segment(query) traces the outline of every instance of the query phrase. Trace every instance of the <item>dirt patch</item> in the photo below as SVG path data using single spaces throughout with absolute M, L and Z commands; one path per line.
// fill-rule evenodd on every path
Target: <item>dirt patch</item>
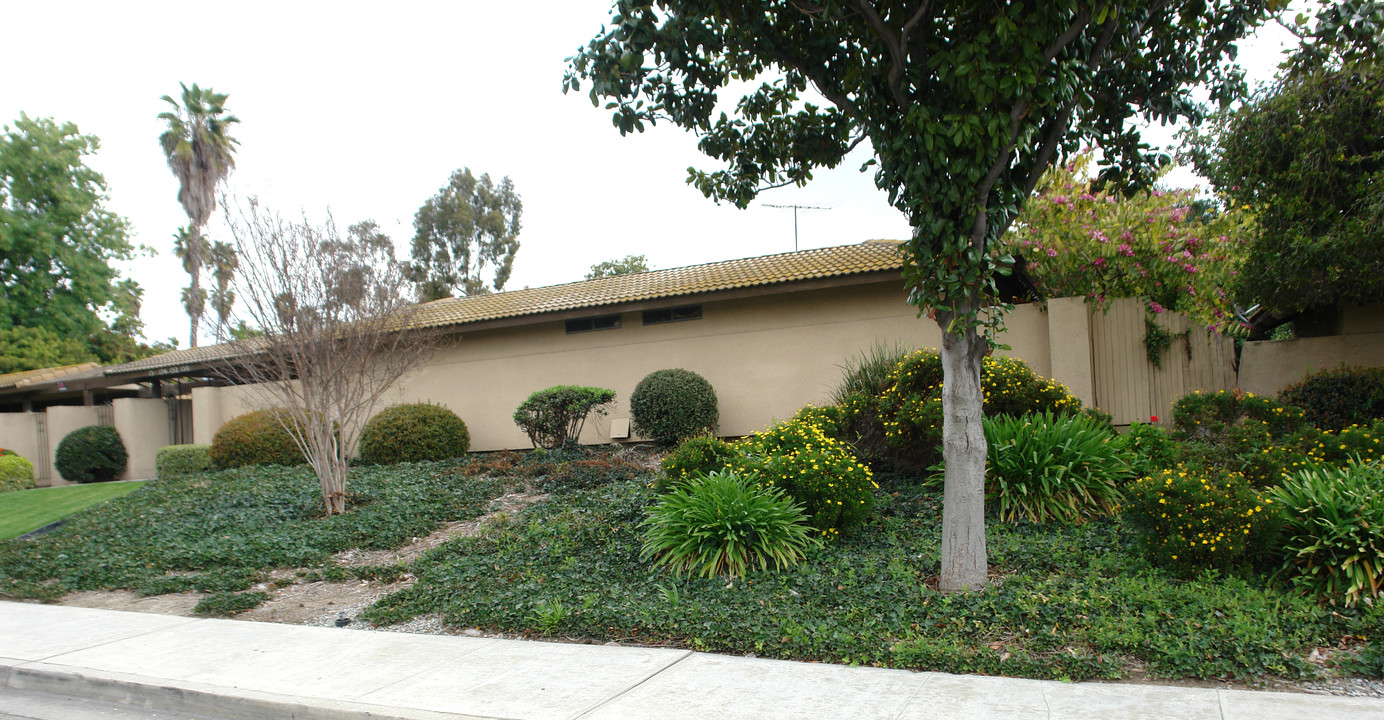
M 379 598 L 411 586 L 417 578 L 407 573 L 395 581 L 355 580 L 344 582 L 300 581 L 297 569 L 276 569 L 267 573 L 267 581 L 253 586 L 251 590 L 270 593 L 270 599 L 253 609 L 236 615 L 235 619 L 292 624 L 330 625 L 338 616 L 352 617 Z M 415 560 L 427 551 L 455 538 L 477 536 L 486 525 L 502 515 L 513 515 L 529 505 L 545 499 L 548 495 L 526 492 L 514 492 L 495 499 L 486 514 L 470 520 L 448 523 L 425 537 L 417 538 L 401 548 L 381 551 L 346 550 L 333 556 L 336 564 L 345 567 L 385 566 Z M 201 593 L 182 593 L 141 597 L 128 590 L 72 593 L 62 598 L 61 605 L 184 616 L 193 616 L 192 608 L 206 596 Z M 193 573 L 175 572 L 169 576 L 185 576 Z
M 115 591 L 94 591 L 71 593 L 62 598 L 61 604 L 70 606 L 151 613 L 180 616 L 193 616 L 192 609 L 206 595 L 199 593 L 189 592 L 142 597 L 131 591 L 119 590 Z

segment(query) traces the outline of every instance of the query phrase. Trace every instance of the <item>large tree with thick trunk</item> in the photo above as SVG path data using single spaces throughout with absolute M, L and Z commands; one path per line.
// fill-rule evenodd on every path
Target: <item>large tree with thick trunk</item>
M 1199 120 L 1202 110 L 1189 93 L 1195 85 L 1209 85 L 1212 100 L 1227 99 L 1241 84 L 1232 64 L 1234 45 L 1278 0 L 1137 0 L 1133 1 L 1047 0 L 984 3 L 931 0 L 659 0 L 619 0 L 607 27 L 572 58 L 563 89 L 589 88 L 592 103 L 606 101 L 622 134 L 665 120 L 698 133 L 700 150 L 724 164 L 719 170 L 691 170 L 689 181 L 711 198 L 745 207 L 762 189 L 806 182 L 816 167 L 834 167 L 866 140 L 874 151 L 875 182 L 910 220 L 914 236 L 903 246 L 904 274 L 912 302 L 943 329 L 945 475 L 941 588 L 950 591 L 983 587 L 987 568 L 984 520 L 985 443 L 981 425 L 980 365 L 1003 313 L 993 311 L 994 275 L 1010 265 L 998 243 L 1050 164 L 1089 142 L 1102 148 L 1103 177 L 1134 186 L 1149 184 L 1162 158 L 1141 142 L 1136 117 L 1164 121 Z

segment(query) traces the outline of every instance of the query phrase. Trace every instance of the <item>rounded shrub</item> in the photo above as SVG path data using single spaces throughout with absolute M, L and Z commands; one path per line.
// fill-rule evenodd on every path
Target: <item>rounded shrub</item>
M 568 443 L 577 441 L 586 420 L 593 413 L 598 416 L 605 415 L 616 396 L 613 390 L 596 387 L 564 385 L 551 387 L 532 393 L 516 410 L 512 417 L 517 426 L 525 432 L 535 448 L 556 449 Z
M 385 465 L 406 462 L 439 461 L 464 456 L 469 449 L 470 436 L 466 425 L 455 413 L 443 406 L 429 403 L 410 403 L 390 406 L 372 417 L 363 428 L 359 442 L 359 459 L 366 464 Z
M 210 451 L 211 458 L 216 467 L 223 469 L 257 465 L 298 465 L 307 462 L 300 450 L 280 421 L 294 422 L 285 410 L 268 409 L 255 411 L 238 416 L 225 423 L 215 434 Z
M 1271 498 L 1256 491 L 1240 473 L 1213 472 L 1180 465 L 1140 479 L 1127 492 L 1122 517 L 1141 533 L 1140 540 L 1146 555 L 1154 562 L 1184 576 L 1191 576 L 1207 568 L 1229 568 L 1243 565 L 1266 553 L 1279 525 L 1276 505 Z
M 696 372 L 678 368 L 654 371 L 643 378 L 636 386 L 630 398 L 630 410 L 634 428 L 637 433 L 667 447 L 697 435 L 714 433 L 719 420 L 718 400 L 712 385 Z
M 943 369 L 940 355 L 936 350 L 924 349 L 909 354 L 899 364 L 888 387 L 874 400 L 872 409 L 889 449 L 885 462 L 903 470 L 922 470 L 939 461 L 943 419 Z M 1047 412 L 1057 415 L 1076 415 L 1082 412 L 1082 403 L 1062 384 L 1038 375 L 1021 359 L 991 355 L 983 360 L 981 378 L 984 395 L 983 410 L 985 416 L 1020 415 Z
M 1316 373 L 1281 391 L 1278 398 L 1284 403 L 1302 409 L 1308 422 L 1320 429 L 1338 431 L 1353 425 L 1365 425 L 1384 418 L 1384 367 L 1350 367 Z
M 25 458 L 16 454 L 0 454 L 0 493 L 35 488 L 34 469 L 32 463 Z
M 162 447 L 156 452 L 155 464 L 157 477 L 162 478 L 178 475 L 193 474 L 210 471 L 215 468 L 210 453 L 211 444 L 183 444 Z
M 801 507 L 777 489 L 761 487 L 752 476 L 742 476 L 732 471 L 718 471 L 692 478 L 683 486 L 666 495 L 650 511 L 644 525 L 643 559 L 653 559 L 655 566 L 666 566 L 678 574 L 743 576 L 747 571 L 788 567 L 800 560 L 806 549 L 816 544 Z
M 659 491 L 665 491 L 689 478 L 736 466 L 738 462 L 743 461 L 743 453 L 733 444 L 711 437 L 696 437 L 684 441 L 661 461 L 662 475 L 658 484 Z
M 872 513 L 874 505 L 873 489 L 878 487 L 869 469 L 855 457 L 848 443 L 829 436 L 821 423 L 821 416 L 808 409 L 787 421 L 779 423 L 737 444 L 746 457 L 741 471 L 756 471 L 765 486 L 781 489 L 804 506 L 812 525 L 829 538 L 864 522 Z
M 128 460 L 127 451 L 117 430 L 109 426 L 87 426 L 73 431 L 63 438 L 55 452 L 55 468 L 63 479 L 73 482 L 84 483 L 106 482 L 114 480 L 125 471 Z
M 1279 438 L 1289 434 L 1302 427 L 1305 421 L 1303 412 L 1296 407 L 1284 404 L 1273 399 L 1237 390 L 1206 392 L 1197 391 L 1178 399 L 1173 405 L 1173 423 L 1178 437 L 1221 442 L 1234 428 L 1248 421 L 1262 422 L 1272 437 Z

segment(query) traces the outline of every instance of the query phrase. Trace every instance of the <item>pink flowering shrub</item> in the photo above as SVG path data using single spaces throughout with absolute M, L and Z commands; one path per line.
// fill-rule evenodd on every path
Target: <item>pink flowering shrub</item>
M 1093 191 L 1091 182 L 1083 179 L 1090 156 L 1082 156 L 1069 166 L 1052 168 L 1044 177 L 1006 241 L 1007 252 L 1024 257 L 1029 274 L 1047 297 L 1082 296 L 1099 305 L 1116 298 L 1141 297 L 1152 314 L 1175 310 L 1224 334 L 1239 334 L 1247 328 L 1236 317 L 1229 293 L 1244 259 L 1252 220 L 1247 212 L 1233 207 L 1209 214 L 1199 211 L 1195 190 L 1152 191 L 1125 197 L 1113 191 Z

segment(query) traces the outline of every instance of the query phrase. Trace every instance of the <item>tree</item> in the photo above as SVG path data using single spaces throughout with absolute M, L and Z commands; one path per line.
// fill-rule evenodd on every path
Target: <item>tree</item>
M 208 266 L 212 269 L 216 287 L 211 294 L 212 307 L 216 314 L 217 322 L 215 335 L 217 342 L 221 342 L 228 327 L 229 320 L 236 296 L 232 286 L 235 274 L 239 267 L 239 259 L 234 247 L 227 242 L 219 241 L 210 246 Z
M 1252 337 L 1262 338 L 1275 326 L 1304 314 L 1332 313 L 1342 304 L 1384 303 L 1384 191 L 1384 67 L 1378 58 L 1384 49 L 1384 2 L 1324 3 L 1317 24 L 1274 81 L 1237 108 L 1223 115 L 1210 132 L 1191 137 L 1191 153 L 1199 169 L 1236 204 L 1255 210 L 1259 228 L 1251 244 L 1236 295 L 1244 305 L 1259 305 Z
M 46 328 L 17 326 L 0 328 L 0 374 L 45 368 L 65 366 L 98 361 L 87 342 L 80 338 L 66 337 Z
M 405 297 L 408 286 L 401 264 L 394 260 L 392 243 L 370 223 L 353 224 L 343 238 L 330 218 L 319 226 L 306 220 L 292 221 L 261 209 L 253 198 L 230 222 L 235 247 L 242 258 L 240 280 L 241 308 L 262 334 L 243 334 L 233 330 L 234 359 L 221 370 L 227 377 L 257 389 L 266 405 L 284 409 L 279 417 L 319 479 L 326 512 L 330 515 L 346 511 L 347 460 L 376 404 L 407 374 L 418 367 L 432 347 L 435 332 L 414 326 L 416 307 Z
M 1151 314 L 1175 310 L 1218 332 L 1243 336 L 1246 329 L 1231 298 L 1254 219 L 1237 205 L 1200 211 L 1196 190 L 1148 190 L 1125 195 L 1094 187 L 1083 175 L 1091 157 L 1084 154 L 1067 165 L 1049 169 L 1005 241 L 1005 250 L 1025 259 L 1025 271 L 1046 297 L 1083 296 L 1098 307 L 1115 298 L 1141 298 Z
M 605 261 L 592 265 L 589 273 L 585 277 L 586 281 L 626 274 L 647 272 L 651 271 L 645 255 L 626 255 L 623 259 Z
M 158 114 L 158 118 L 167 122 L 167 129 L 161 134 L 159 141 L 170 168 L 179 181 L 178 199 L 190 220 L 189 233 L 202 241 L 185 246 L 184 268 L 190 275 L 190 284 L 182 296 L 190 318 L 190 347 L 197 347 L 199 323 L 205 308 L 205 293 L 201 287 L 200 274 L 207 260 L 208 247 L 203 237 L 203 230 L 215 209 L 216 190 L 234 168 L 235 147 L 239 142 L 229 135 L 230 126 L 240 121 L 225 111 L 228 95 L 216 93 L 210 88 L 203 89 L 195 83 L 190 87 L 182 83 L 181 103 L 166 94 L 161 99 L 171 105 L 172 110 Z
M 11 367 L 28 364 L 38 367 L 79 358 L 110 360 L 105 352 L 126 345 L 131 352 L 139 352 L 134 338 L 142 329 L 139 314 L 140 287 L 131 280 L 121 280 L 112 263 L 133 259 L 136 249 L 128 240 L 128 221 L 104 208 L 106 185 L 103 177 L 85 164 L 85 158 L 95 153 L 100 143 L 94 136 L 82 135 L 73 123 L 59 124 L 48 118 L 32 119 L 22 113 L 13 128 L 6 126 L 0 136 L 0 287 L 0 329 L 33 329 L 6 352 Z
M 1189 87 L 1210 82 L 1213 101 L 1231 97 L 1240 80 L 1224 58 L 1272 0 L 1151 0 L 1120 2 L 941 3 L 930 0 L 765 0 L 731 3 L 724 0 L 619 0 L 608 27 L 572 58 L 564 90 L 589 82 L 592 102 L 608 101 L 622 134 L 664 120 L 697 132 L 701 151 L 724 164 L 714 172 L 691 170 L 689 181 L 709 197 L 744 207 L 763 189 L 809 181 L 813 168 L 837 166 L 853 148 L 868 140 L 874 151 L 875 182 L 908 218 L 915 232 L 902 251 L 910 300 L 943 329 L 945 481 L 940 588 L 952 592 L 985 584 L 984 473 L 986 450 L 981 424 L 980 367 L 1003 313 L 982 311 L 993 304 L 993 276 L 1010 265 L 998 244 L 1051 162 L 1090 142 L 1103 149 L 1103 179 L 1148 185 L 1160 158 L 1143 145 L 1133 115 L 1166 121 L 1201 117 Z
M 467 296 L 502 290 L 511 273 L 515 255 L 519 247 L 518 235 L 521 228 L 522 203 L 512 181 L 506 176 L 497 186 L 486 173 L 476 179 L 467 167 L 452 173 L 449 182 L 416 212 L 410 274 L 422 302 L 449 297 L 458 291 Z M 484 276 L 488 267 L 493 273 L 488 283 Z

